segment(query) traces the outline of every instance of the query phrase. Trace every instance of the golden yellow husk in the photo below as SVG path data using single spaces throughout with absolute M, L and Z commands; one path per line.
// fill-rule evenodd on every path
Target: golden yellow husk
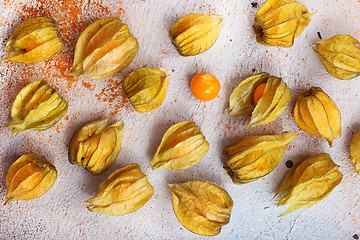
M 191 56 L 199 54 L 204 52 L 210 48 L 215 43 L 218 38 L 221 29 L 223 25 L 223 18 L 219 16 L 211 14 L 190 14 L 183 17 L 178 21 L 174 24 L 170 30 L 170 34 L 173 43 L 181 55 L 186 56 Z
M 40 197 L 44 194 L 51 188 L 55 181 L 57 177 L 57 172 L 55 168 L 52 164 L 47 161 L 45 157 L 31 153 L 23 155 L 12 164 L 7 173 L 6 178 L 6 185 L 7 189 L 6 198 L 6 203 L 11 201 L 18 200 L 29 200 Z
M 104 214 L 113 215 L 123 215 L 131 213 L 139 209 L 152 197 L 154 190 L 148 181 L 147 177 L 141 170 L 138 164 L 132 164 L 120 169 L 119 169 L 110 175 L 110 177 L 99 186 L 97 195 L 87 201 L 87 207 L 89 211 L 96 211 Z
M 71 75 L 77 76 L 80 78 L 84 78 L 101 79 L 112 76 L 126 67 L 131 62 L 138 52 L 139 46 L 137 39 L 132 36 L 127 25 L 122 22 L 118 17 L 105 17 L 91 24 L 83 31 L 78 40 L 76 45 L 73 65 L 69 73 Z
M 267 0 L 261 7 L 256 14 L 255 18 L 255 22 L 253 26 L 256 35 L 257 43 L 269 46 L 291 47 L 294 43 L 294 39 L 300 35 L 309 24 L 311 20 L 310 17 L 315 13 L 308 13 L 307 8 L 303 4 L 293 0 Z
M 284 111 L 290 100 L 292 94 L 290 89 L 284 81 L 280 78 L 272 76 L 267 73 L 261 73 L 246 79 L 240 83 L 230 96 L 229 105 L 229 113 L 231 117 L 234 117 L 244 115 L 251 114 L 251 118 L 249 124 L 249 128 L 261 125 L 267 124 L 273 121 Z M 266 83 L 265 89 L 261 98 L 257 104 L 254 103 L 253 95 L 256 88 L 262 83 Z
M 318 87 L 312 87 L 296 98 L 294 112 L 294 117 L 297 124 L 301 129 L 310 134 L 325 138 L 331 146 L 334 139 L 337 139 L 341 137 L 341 117 L 340 112 L 336 105 L 322 89 Z
M 296 138 L 296 133 L 292 132 L 286 132 L 279 135 L 249 136 L 241 138 L 232 144 L 226 147 L 223 152 L 224 158 L 224 168 L 225 168 L 235 184 L 240 184 L 250 182 L 258 179 L 268 174 L 276 167 L 283 157 L 288 144 Z
M 176 217 L 183 226 L 193 233 L 206 236 L 213 236 L 219 234 L 223 225 L 225 225 L 229 222 L 232 208 L 233 208 L 233 202 L 230 196 L 225 189 L 214 183 L 197 180 L 193 180 L 185 183 L 173 184 L 168 184 L 172 192 L 171 192 L 173 207 Z
M 12 35 L 6 44 L 5 50 L 11 51 L 8 57 L 3 60 L 5 61 L 23 63 L 29 64 L 39 62 L 47 59 L 51 57 L 57 53 L 61 51 L 64 45 L 60 32 L 58 28 L 55 20 L 49 17 L 33 17 L 24 21 L 18 26 L 17 26 Z
M 168 129 L 164 136 L 151 162 L 151 166 L 153 169 L 160 168 L 166 168 L 176 170 L 186 169 L 194 165 L 200 161 L 206 154 L 209 148 L 209 144 L 206 140 L 204 136 L 197 126 L 195 122 L 191 121 L 186 121 L 174 125 Z
M 157 109 L 161 105 L 165 98 L 167 89 L 169 84 L 169 80 L 170 76 L 166 74 L 167 69 L 163 68 L 142 68 L 131 73 L 124 81 L 122 86 L 124 91 L 126 95 L 129 99 L 134 108 L 139 112 L 148 112 Z
M 352 140 L 350 148 L 351 160 L 355 165 L 356 171 L 359 175 L 360 173 L 360 132 L 358 132 L 354 137 Z
M 346 80 L 354 78 L 360 75 L 360 42 L 351 36 L 347 35 L 335 35 L 334 37 L 316 42 L 313 48 L 319 57 L 325 68 L 330 74 L 337 78 L 342 80 Z
M 282 192 L 288 192 L 280 198 L 277 205 L 283 205 L 290 204 L 289 208 L 281 216 L 288 214 L 302 208 L 310 207 L 317 203 L 329 195 L 334 188 L 341 182 L 343 175 L 338 169 L 338 166 L 334 163 L 329 155 L 325 153 L 322 153 L 315 156 L 308 158 L 288 172 L 279 188 L 278 189 L 276 195 Z
M 88 123 L 81 127 L 75 134 L 72 139 L 69 150 L 69 159 L 70 163 L 80 165 L 93 174 L 99 174 L 105 170 L 113 163 L 120 152 L 124 125 L 123 121 L 118 122 L 110 126 L 107 127 L 108 119 L 104 119 Z
M 58 92 L 49 86 L 45 80 L 40 79 L 31 83 L 24 87 L 16 97 L 11 110 L 11 115 L 12 121 L 4 125 L 9 128 L 10 128 L 12 133 L 16 133 L 28 129 L 41 130 L 45 130 L 56 124 L 65 114 L 68 108 L 68 103 L 62 98 Z

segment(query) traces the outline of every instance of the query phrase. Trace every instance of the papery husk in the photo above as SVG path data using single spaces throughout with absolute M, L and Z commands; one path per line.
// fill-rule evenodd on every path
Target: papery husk
M 321 88 L 317 87 L 312 87 L 300 95 L 296 99 L 294 111 L 294 117 L 297 124 L 301 129 L 310 134 L 321 137 L 325 138 L 329 143 L 331 147 L 334 139 L 339 139 L 341 136 L 341 117 L 340 112 L 336 105 L 330 98 Z
M 55 20 L 49 17 L 33 17 L 27 19 L 17 26 L 12 35 L 6 44 L 5 50 L 12 51 L 7 58 L 3 59 L 5 61 L 23 63 L 29 64 L 39 62 L 47 59 L 51 57 L 62 50 L 64 45 L 60 32 L 58 28 Z
M 342 80 L 346 80 L 354 78 L 360 76 L 360 42 L 356 40 L 356 39 L 349 35 L 336 35 L 331 38 L 323 40 L 316 42 L 313 49 L 317 54 L 325 68 L 330 74 L 337 78 Z
M 165 98 L 167 89 L 169 84 L 169 80 L 170 76 L 166 74 L 167 68 L 142 68 L 131 73 L 124 81 L 122 86 L 124 91 L 126 95 L 129 99 L 134 108 L 139 112 L 148 112 L 157 109 L 163 102 Z
M 195 122 L 191 121 L 187 121 L 176 124 L 169 128 L 163 137 L 161 142 L 151 162 L 152 169 L 162 168 L 166 168 L 174 170 L 179 170 L 186 169 L 196 164 L 204 157 L 207 152 L 209 148 L 209 144 L 206 140 L 204 136 L 197 126 Z
M 115 160 L 120 152 L 123 133 L 124 122 L 121 121 L 107 127 L 108 119 L 104 119 L 88 123 L 81 127 L 74 135 L 70 144 L 69 153 L 69 159 L 70 163 L 80 165 L 93 174 L 99 174 L 108 168 Z
M 43 195 L 51 188 L 55 181 L 57 177 L 57 172 L 55 168 L 52 164 L 47 161 L 45 157 L 31 153 L 23 155 L 12 164 L 7 173 L 6 178 L 6 185 L 7 189 L 6 198 L 6 203 L 11 201 L 18 200 L 30 200 L 39 197 Z
M 132 36 L 127 25 L 122 22 L 118 17 L 106 17 L 94 22 L 83 31 L 78 40 L 76 45 L 73 65 L 69 73 L 80 78 L 84 78 L 101 79 L 112 76 L 126 67 L 131 62 L 138 52 L 139 46 L 137 39 Z
M 322 153 L 315 156 L 308 158 L 299 164 L 299 165 L 288 172 L 278 190 L 276 195 L 282 192 L 288 192 L 280 198 L 277 205 L 283 205 L 290 204 L 289 209 L 279 216 L 283 216 L 302 208 L 310 207 L 317 203 L 329 195 L 334 188 L 341 182 L 343 175 L 338 169 L 338 166 L 334 163 L 329 155 L 325 153 Z
M 12 133 L 16 133 L 28 129 L 40 130 L 45 130 L 56 124 L 65 114 L 68 108 L 68 103 L 62 98 L 58 92 L 49 86 L 45 80 L 41 79 L 29 84 L 22 89 L 16 97 L 11 109 L 11 115 L 12 121 L 4 125 L 9 128 L 10 128 Z
M 260 8 L 256 14 L 255 18 L 255 22 L 253 26 L 256 35 L 257 43 L 269 46 L 291 47 L 294 43 L 294 39 L 300 35 L 309 24 L 311 20 L 310 17 L 315 13 L 309 13 L 306 7 L 301 3 L 297 2 L 294 0 L 267 0 Z
M 261 125 L 267 124 L 273 121 L 284 111 L 290 100 L 292 94 L 290 89 L 282 79 L 272 76 L 267 73 L 261 73 L 246 79 L 240 83 L 230 96 L 229 105 L 229 113 L 231 117 L 235 117 L 243 115 L 251 114 L 251 118 L 249 124 L 249 128 Z M 262 96 L 257 104 L 254 103 L 253 97 L 255 89 L 262 83 L 266 83 L 266 86 Z
M 354 137 L 352 140 L 350 148 L 350 152 L 351 158 L 350 156 L 351 161 L 355 164 L 356 171 L 359 175 L 360 173 L 360 132 L 358 132 Z
M 154 190 L 148 181 L 147 177 L 141 170 L 138 164 L 131 164 L 112 173 L 109 178 L 99 185 L 97 196 L 94 197 L 85 202 L 88 203 L 87 207 L 89 211 L 96 211 L 104 214 L 113 215 L 123 215 L 131 213 L 139 209 L 152 197 Z
M 172 192 L 171 192 L 173 207 L 176 217 L 183 226 L 193 233 L 205 236 L 213 236 L 219 234 L 223 225 L 225 225 L 229 222 L 232 208 L 233 208 L 233 202 L 230 196 L 225 189 L 214 183 L 197 180 L 193 180 L 185 183 L 173 184 L 168 184 Z
M 249 136 L 241 138 L 225 148 L 223 152 L 224 158 L 224 167 L 232 179 L 235 184 L 247 183 L 258 179 L 268 174 L 276 167 L 283 157 L 288 144 L 296 138 L 296 133 L 292 132 L 286 132 L 279 135 Z
M 177 49 L 180 54 L 184 56 L 191 56 L 199 54 L 204 52 L 210 48 L 215 43 L 218 38 L 221 29 L 223 25 L 223 18 L 219 16 L 211 14 L 203 14 L 197 13 L 195 14 L 190 14 L 183 17 L 178 21 L 174 24 L 170 30 L 170 34 L 173 43 Z

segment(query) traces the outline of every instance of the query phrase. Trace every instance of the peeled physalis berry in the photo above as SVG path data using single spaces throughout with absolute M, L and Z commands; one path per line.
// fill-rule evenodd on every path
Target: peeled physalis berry
M 204 136 L 197 126 L 194 121 L 186 121 L 174 125 L 168 129 L 164 136 L 151 162 L 151 166 L 153 169 L 160 168 L 166 168 L 174 170 L 180 170 L 189 168 L 197 163 L 204 157 L 207 152 L 209 148 L 209 144 L 206 140 Z
M 31 83 L 24 87 L 16 97 L 11 110 L 11 115 L 12 121 L 4 125 L 9 128 L 10 128 L 12 133 L 16 133 L 28 129 L 41 130 L 45 130 L 56 124 L 65 114 L 68 108 L 68 103 L 62 98 L 58 92 L 49 86 L 45 80 L 40 79 Z
M 321 88 L 317 87 L 312 87 L 300 95 L 296 98 L 294 111 L 294 115 L 295 121 L 300 128 L 306 132 L 313 135 L 325 138 L 331 146 L 334 139 L 337 139 L 341 137 L 341 117 L 340 112 L 336 105 L 330 98 Z
M 173 43 L 181 55 L 186 56 L 191 56 L 199 54 L 204 52 L 210 48 L 216 41 L 219 35 L 221 27 L 223 26 L 223 18 L 219 16 L 211 14 L 190 14 L 183 17 L 177 22 L 174 24 L 170 30 L 170 34 Z
M 169 84 L 169 80 L 170 76 L 166 74 L 167 69 L 163 68 L 142 68 L 131 73 L 124 81 L 122 86 L 124 91 L 126 95 L 129 99 L 131 103 L 138 112 L 148 112 L 156 109 L 161 105 L 165 98 L 167 89 Z
M 258 179 L 268 174 L 276 167 L 283 157 L 288 144 L 295 139 L 296 135 L 294 132 L 286 132 L 279 135 L 249 136 L 241 138 L 232 144 L 226 147 L 223 152 L 225 162 L 223 167 L 225 168 L 235 184 L 247 183 Z
M 47 59 L 51 57 L 60 51 L 61 51 L 64 45 L 60 32 L 54 19 L 47 17 L 33 17 L 24 21 L 18 26 L 17 26 L 12 35 L 6 44 L 5 50 L 12 51 L 8 57 L 3 60 L 6 61 L 22 63 L 29 64 L 39 62 Z
M 93 174 L 99 174 L 109 167 L 115 160 L 120 152 L 124 125 L 123 120 L 110 126 L 107 127 L 108 119 L 87 123 L 76 132 L 71 141 L 69 151 L 69 160 L 71 164 L 78 164 Z
M 138 164 L 132 164 L 116 171 L 110 175 L 110 177 L 99 186 L 97 195 L 87 201 L 89 211 L 96 211 L 104 214 L 113 215 L 123 215 L 131 213 L 139 209 L 152 197 L 154 190 L 148 181 L 147 177 L 141 170 Z
M 253 27 L 255 31 L 257 42 L 264 45 L 271 46 L 291 47 L 294 43 L 294 39 L 300 35 L 309 24 L 311 20 L 310 18 L 314 13 L 310 14 L 304 5 L 294 0 L 267 0 L 260 8 L 256 14 Z
M 354 137 L 352 140 L 351 144 L 350 149 L 351 158 L 350 158 L 355 165 L 357 174 L 360 174 L 360 132 L 358 132 Z
M 112 76 L 126 67 L 133 59 L 138 52 L 139 46 L 137 39 L 132 36 L 127 25 L 122 22 L 118 17 L 105 17 L 91 24 L 83 31 L 78 40 L 76 45 L 73 66 L 68 74 L 84 78 L 101 79 Z
M 289 208 L 281 216 L 288 214 L 302 208 L 310 207 L 317 203 L 329 195 L 334 188 L 341 182 L 343 175 L 338 169 L 338 166 L 334 163 L 329 155 L 325 153 L 322 153 L 315 156 L 308 158 L 288 172 L 278 190 L 276 195 L 282 192 L 288 192 L 282 196 L 278 202 L 278 206 L 283 205 L 290 204 Z
M 44 194 L 51 188 L 55 181 L 57 177 L 57 172 L 55 168 L 52 164 L 47 161 L 45 157 L 31 153 L 29 153 L 22 156 L 13 163 L 9 169 L 6 178 L 7 193 L 6 194 L 6 202 L 17 200 L 29 200 L 40 197 Z
M 360 75 L 360 42 L 351 36 L 347 35 L 335 35 L 334 37 L 316 42 L 313 48 L 319 57 L 325 68 L 330 74 L 337 78 L 342 80 L 346 80 L 354 78 Z
M 229 105 L 229 113 L 231 117 L 233 117 L 251 114 L 251 118 L 249 124 L 250 127 L 267 124 L 273 121 L 282 113 L 289 102 L 291 97 L 291 90 L 284 81 L 280 78 L 272 76 L 266 73 L 261 73 L 246 79 L 240 83 L 230 96 Z
M 173 207 L 176 217 L 183 226 L 193 233 L 206 236 L 213 236 L 219 234 L 223 225 L 225 225 L 229 222 L 232 208 L 233 208 L 233 202 L 230 196 L 225 189 L 213 183 L 196 180 L 193 181 L 189 181 L 185 183 L 173 184 L 168 184 L 172 192 L 171 192 Z

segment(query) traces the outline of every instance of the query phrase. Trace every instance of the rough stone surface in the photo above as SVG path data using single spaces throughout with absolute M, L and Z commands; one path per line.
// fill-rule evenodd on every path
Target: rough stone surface
M 59 174 L 54 186 L 43 196 L 35 200 L 12 202 L 6 205 L 0 204 L 0 239 L 205 239 L 186 230 L 178 221 L 173 212 L 168 183 L 199 179 L 214 182 L 224 187 L 235 201 L 230 223 L 224 226 L 220 234 L 210 239 L 352 239 L 355 234 L 359 234 L 360 210 L 360 176 L 356 174 L 353 164 L 348 160 L 350 142 L 355 133 L 360 130 L 359 78 L 348 81 L 338 80 L 328 74 L 311 48 L 312 44 L 319 39 L 317 31 L 326 39 L 336 34 L 349 34 L 360 40 L 360 2 L 356 0 L 301 0 L 311 12 L 317 11 L 310 25 L 296 41 L 292 48 L 267 47 L 256 44 L 252 26 L 255 13 L 264 1 L 249 1 L 201 0 L 197 1 L 175 0 L 111 0 L 107 1 L 95 0 L 76 1 L 64 0 L 0 0 L 0 58 L 6 57 L 5 44 L 16 26 L 23 20 L 31 16 L 50 16 L 57 20 L 66 44 L 62 52 L 43 62 L 31 65 L 0 62 L 0 125 L 10 121 L 10 107 L 21 87 L 39 78 L 44 78 L 63 95 L 70 105 L 67 115 L 52 128 L 41 132 L 29 130 L 11 138 L 9 129 L 0 126 L 0 200 L 5 200 L 5 175 L 11 164 L 24 153 L 32 152 L 46 156 L 56 167 Z M 296 126 L 292 114 L 294 97 L 282 115 L 273 123 L 248 131 L 244 118 L 231 118 L 227 113 L 229 95 L 242 80 L 251 75 L 260 72 L 266 72 L 283 78 L 296 95 L 312 86 L 319 86 L 334 100 L 342 114 L 342 138 L 335 141 L 333 148 L 324 140 L 305 133 Z M 75 44 L 80 34 L 90 23 L 104 16 L 117 16 L 130 26 L 130 30 L 140 43 L 140 50 L 133 62 L 125 69 L 113 77 L 101 80 L 79 79 L 67 75 L 72 63 Z M 328 197 L 311 208 L 300 210 L 280 218 L 278 216 L 286 210 L 286 206 L 276 207 L 272 198 L 287 169 L 285 162 L 290 159 L 297 163 L 307 157 L 321 152 L 329 153 L 337 164 L 344 175 L 343 181 Z M 262 179 L 243 185 L 234 185 L 222 167 L 222 149 L 237 138 L 252 134 L 278 134 L 284 131 L 294 131 L 299 135 L 289 146 L 284 158 L 274 171 Z M 120 120 L 125 122 L 123 147 L 115 163 L 107 170 L 98 176 L 93 176 L 80 167 L 68 164 L 67 153 L 70 140 L 75 131 L 84 123 L 101 118 L 109 118 L 111 123 Z M 98 185 L 115 170 L 133 162 L 138 163 L 155 189 L 152 199 L 136 212 L 118 217 L 89 212 L 83 202 L 96 194 Z M 149 163 L 167 127 L 184 120 L 194 120 L 200 127 L 211 146 L 205 158 L 189 169 L 180 171 L 162 170 L 151 170 Z M 216 43 L 209 51 L 194 57 L 181 57 L 171 43 L 168 32 L 173 23 L 181 17 L 192 12 L 214 13 L 223 16 L 226 22 Z M 163 106 L 150 113 L 136 113 L 124 95 L 120 85 L 129 73 L 144 66 L 149 67 L 167 67 L 171 76 L 170 85 Z M 191 95 L 189 84 L 192 75 L 202 71 L 212 73 L 220 80 L 221 88 L 219 96 L 210 102 L 200 102 Z

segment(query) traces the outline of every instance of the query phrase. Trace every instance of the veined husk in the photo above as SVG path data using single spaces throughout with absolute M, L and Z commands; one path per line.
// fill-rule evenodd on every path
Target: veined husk
M 23 155 L 12 164 L 7 173 L 6 178 L 7 193 L 6 194 L 6 203 L 10 201 L 19 200 L 29 200 L 40 197 L 44 194 L 51 188 L 55 181 L 57 177 L 57 172 L 55 168 L 52 164 L 47 161 L 45 157 L 31 153 Z
M 322 89 L 318 87 L 312 87 L 296 98 L 294 112 L 294 117 L 297 124 L 301 129 L 310 134 L 325 138 L 331 146 L 334 139 L 337 139 L 341 137 L 341 117 L 340 112 L 336 105 Z
M 224 163 L 224 167 L 232 179 L 235 184 L 240 184 L 250 182 L 258 179 L 268 174 L 276 167 L 283 157 L 288 144 L 296 138 L 296 133 L 292 132 L 286 132 L 279 135 L 249 136 L 241 138 L 232 144 L 226 147 L 223 152 L 225 162 Z
M 62 98 L 58 92 L 49 86 L 45 80 L 40 79 L 29 84 L 22 89 L 16 97 L 11 109 L 11 115 L 12 121 L 4 125 L 9 128 L 10 128 L 12 133 L 16 133 L 28 129 L 41 130 L 45 130 L 56 124 L 65 114 L 68 108 L 68 103 Z
M 100 185 L 98 189 L 98 195 L 86 201 L 88 203 L 87 207 L 89 211 L 96 211 L 104 214 L 113 215 L 123 215 L 131 213 L 139 209 L 152 197 L 154 190 L 148 181 L 147 177 L 141 170 L 138 164 L 131 164 L 112 173 L 109 178 Z
M 249 123 L 249 127 L 255 127 L 255 126 L 267 124 L 275 120 L 283 111 L 289 102 L 292 94 L 290 89 L 284 81 L 280 78 L 272 76 L 267 73 L 261 73 L 246 79 L 240 83 L 230 96 L 229 105 L 229 113 L 231 117 L 246 115 L 251 113 L 251 118 Z M 255 89 L 262 83 L 267 83 L 264 91 L 262 97 L 256 105 L 254 102 L 253 97 Z
M 183 17 L 178 21 L 174 24 L 170 30 L 170 34 L 173 43 L 181 55 L 186 56 L 191 56 L 199 54 L 209 49 L 216 41 L 219 35 L 221 29 L 223 25 L 223 18 L 219 16 L 211 14 L 198 14 L 190 14 Z
M 169 184 L 171 192 L 173 207 L 176 217 L 183 226 L 193 233 L 206 236 L 213 236 L 219 234 L 222 226 L 227 224 L 230 219 L 231 211 L 233 207 L 233 202 L 230 196 L 225 189 L 214 183 L 197 180 L 194 180 L 183 183 L 175 184 Z
M 8 55 L 8 57 L 3 60 L 6 61 L 22 63 L 29 64 L 39 62 L 47 59 L 51 57 L 60 51 L 61 51 L 64 45 L 60 32 L 58 28 L 55 20 L 49 17 L 33 17 L 24 21 L 18 26 L 17 26 L 12 35 L 6 44 L 5 50 L 13 52 Z
M 88 123 L 81 127 L 75 134 L 72 139 L 69 150 L 69 160 L 71 164 L 78 164 L 93 174 L 98 174 L 102 172 L 110 166 L 114 162 L 120 151 L 123 133 L 124 122 L 121 121 L 107 127 L 108 119 L 104 119 Z
M 152 169 L 161 168 L 166 168 L 174 170 L 179 170 L 186 169 L 196 164 L 204 157 L 207 152 L 209 148 L 209 144 L 206 140 L 204 136 L 197 126 L 195 122 L 191 121 L 187 121 L 176 124 L 169 128 L 163 137 L 161 142 L 151 162 Z
M 167 89 L 169 84 L 169 80 L 170 76 L 166 74 L 167 69 L 163 68 L 142 68 L 131 73 L 124 81 L 122 86 L 124 91 L 126 95 L 129 99 L 134 108 L 139 112 L 148 112 L 160 107 L 165 98 Z
M 112 76 L 126 67 L 131 62 L 138 52 L 139 46 L 137 39 L 132 36 L 127 25 L 122 22 L 118 17 L 106 17 L 95 22 L 88 26 L 81 34 L 77 42 L 75 50 L 74 62 L 69 74 L 83 78 L 101 79 Z
M 280 198 L 277 205 L 285 205 L 290 203 L 289 209 L 280 216 L 282 216 L 302 208 L 310 207 L 323 199 L 330 194 L 333 189 L 341 182 L 343 175 L 338 169 L 338 166 L 334 163 L 329 155 L 325 153 L 322 153 L 315 156 L 308 158 L 288 172 L 279 188 L 278 189 L 276 195 L 287 190 L 287 193 Z
M 255 22 L 253 26 L 256 35 L 257 43 L 269 46 L 291 47 L 294 43 L 294 39 L 299 36 L 309 24 L 311 20 L 310 17 L 315 13 L 309 13 L 306 7 L 301 3 L 297 2 L 294 0 L 267 0 L 261 7 L 256 14 L 255 18 Z
M 357 173 L 360 174 L 360 132 L 358 132 L 354 137 L 352 140 L 350 148 L 351 161 L 355 164 L 356 170 Z
M 313 49 L 318 55 L 326 70 L 332 75 L 337 78 L 342 80 L 346 80 L 354 78 L 360 75 L 360 42 L 351 36 L 347 35 L 335 35 L 334 37 L 316 42 Z

